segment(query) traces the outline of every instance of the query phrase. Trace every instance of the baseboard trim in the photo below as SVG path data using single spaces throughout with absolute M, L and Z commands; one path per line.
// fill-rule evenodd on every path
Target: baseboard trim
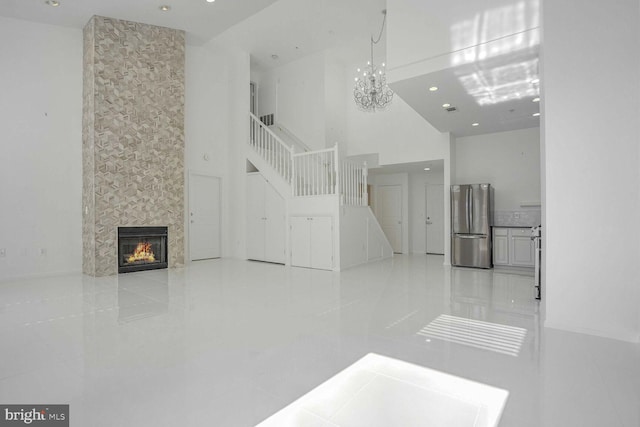
M 0 285 L 10 281 L 17 281 L 35 279 L 39 279 L 49 277 L 58 277 L 62 276 L 82 274 L 82 270 L 69 270 L 67 271 L 57 271 L 51 272 L 35 273 L 27 274 L 23 275 L 11 276 L 0 278 Z
M 622 341 L 636 344 L 640 344 L 640 335 L 631 332 L 627 333 L 622 333 L 610 331 L 606 331 L 580 327 L 550 321 L 546 320 L 544 323 L 544 328 L 554 329 L 563 331 L 583 334 Z

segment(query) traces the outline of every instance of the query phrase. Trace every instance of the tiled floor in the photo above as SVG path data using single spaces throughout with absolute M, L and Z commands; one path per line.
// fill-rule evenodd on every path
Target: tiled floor
M 401 255 L 389 260 L 336 273 L 228 259 L 197 262 L 184 269 L 144 272 L 97 279 L 76 275 L 0 283 L 0 403 L 70 403 L 72 426 L 254 426 L 368 354 L 374 353 L 509 391 L 500 426 L 640 426 L 640 347 L 613 340 L 541 328 L 537 301 L 532 299 L 531 277 L 497 272 L 444 268 L 441 256 Z M 346 415 L 344 427 L 367 425 Z

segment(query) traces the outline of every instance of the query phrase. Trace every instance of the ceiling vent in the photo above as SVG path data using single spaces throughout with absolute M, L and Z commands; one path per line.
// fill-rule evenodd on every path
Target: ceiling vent
M 449 113 L 453 113 L 458 111 L 456 107 L 452 106 L 450 107 L 445 108 L 445 110 Z

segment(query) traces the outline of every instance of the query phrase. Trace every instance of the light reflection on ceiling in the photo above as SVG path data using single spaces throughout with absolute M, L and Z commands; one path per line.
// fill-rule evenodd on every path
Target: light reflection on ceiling
M 527 97 L 535 97 L 539 96 L 538 69 L 538 57 L 525 61 L 498 66 L 486 69 L 480 65 L 471 73 L 460 73 L 458 77 L 462 85 L 469 95 L 473 96 L 479 105 L 490 105 L 513 100 L 521 99 Z
M 539 0 L 530 0 L 526 2 L 522 1 L 515 4 L 488 10 L 477 14 L 471 18 L 454 24 L 451 28 L 452 52 L 457 53 L 452 56 L 452 66 L 461 65 L 483 60 L 540 45 L 539 31 L 530 31 L 539 27 Z
M 451 29 L 453 53 L 450 65 L 456 69 L 456 74 L 467 93 L 472 96 L 480 106 L 500 103 L 539 95 L 539 85 L 531 82 L 538 79 L 538 48 L 540 43 L 539 22 L 539 4 L 537 0 L 526 2 L 522 1 L 515 4 L 489 10 L 476 14 L 473 18 L 454 24 Z

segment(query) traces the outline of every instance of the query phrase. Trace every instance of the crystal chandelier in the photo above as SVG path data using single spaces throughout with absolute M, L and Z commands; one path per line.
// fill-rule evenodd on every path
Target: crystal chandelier
M 373 58 L 373 48 L 381 39 L 386 20 L 386 10 L 382 10 L 384 17 L 381 30 L 378 37 L 375 41 L 372 35 L 371 40 L 371 58 L 364 70 L 358 69 L 358 75 L 355 79 L 354 94 L 354 99 L 359 109 L 369 112 L 385 109 L 392 101 L 394 93 L 388 86 L 386 82 L 386 77 L 384 69 L 385 65 L 383 62 L 381 67 L 376 67 Z

